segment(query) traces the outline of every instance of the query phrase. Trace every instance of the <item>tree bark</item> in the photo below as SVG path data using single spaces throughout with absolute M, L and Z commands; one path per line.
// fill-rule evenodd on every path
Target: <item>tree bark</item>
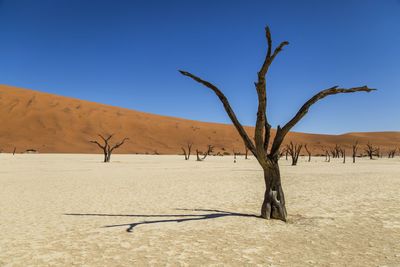
M 265 189 L 264 198 L 261 209 L 261 217 L 267 219 L 277 219 L 281 220 L 286 221 L 287 213 L 285 203 L 285 199 L 282 187 L 279 166 L 277 161 L 268 160 L 265 166 L 262 166 L 264 173 Z
M 311 152 L 308 148 L 306 144 L 304 146 L 306 151 L 308 155 L 308 162 L 311 162 Z

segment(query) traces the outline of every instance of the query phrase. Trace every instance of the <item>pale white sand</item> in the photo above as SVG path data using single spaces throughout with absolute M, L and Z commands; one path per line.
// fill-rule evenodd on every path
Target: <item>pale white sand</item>
M 264 188 L 261 171 L 254 159 L 246 161 L 241 158 L 234 165 L 232 157 L 211 157 L 202 162 L 186 161 L 180 156 L 144 156 L 114 155 L 110 164 L 100 163 L 102 155 L 16 155 L 0 154 L 0 266 L 136 266 L 159 265 L 182 266 L 188 265 L 279 266 L 400 266 L 400 159 L 360 160 L 357 164 L 336 162 L 326 163 L 321 159 L 315 159 L 310 163 L 299 160 L 299 166 L 291 167 L 285 160 L 281 160 L 284 189 L 286 193 L 289 222 L 269 221 L 249 216 L 239 216 L 231 213 L 258 215 Z M 134 223 L 143 223 L 134 227 L 130 233 L 126 231 Z

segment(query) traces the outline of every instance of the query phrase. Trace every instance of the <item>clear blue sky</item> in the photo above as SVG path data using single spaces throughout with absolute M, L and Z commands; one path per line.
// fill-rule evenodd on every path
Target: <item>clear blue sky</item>
M 256 118 L 257 99 L 253 83 L 265 53 L 264 25 L 270 25 L 275 44 L 286 39 L 291 43 L 277 58 L 270 70 L 268 92 L 270 121 L 273 126 L 284 123 L 297 111 L 301 104 L 318 91 L 334 85 L 345 87 L 364 85 L 380 90 L 369 94 L 364 93 L 333 96 L 316 104 L 294 130 L 321 133 L 342 133 L 352 131 L 371 131 L 400 130 L 400 0 L 324 1 L 315 0 L 271 1 L 231 1 L 202 0 L 194 1 L 42 0 L 0 0 L 0 83 L 22 87 L 154 113 L 205 121 L 229 123 L 229 119 L 215 95 L 210 91 L 178 73 L 177 69 L 185 69 L 213 82 L 225 92 L 242 123 L 251 126 Z

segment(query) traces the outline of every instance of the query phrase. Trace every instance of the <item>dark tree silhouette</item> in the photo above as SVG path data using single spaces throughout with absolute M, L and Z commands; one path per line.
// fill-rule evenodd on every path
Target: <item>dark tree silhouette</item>
M 233 148 L 234 162 L 235 164 L 236 162 L 237 156 L 240 155 L 240 152 L 236 152 L 234 148 Z
M 201 152 L 197 149 L 196 150 L 197 161 L 202 161 L 209 155 L 210 155 L 211 152 L 212 154 L 214 147 L 212 145 L 208 145 L 207 153 L 206 151 L 203 155 L 203 157 L 200 157 Z
M 109 143 L 109 142 L 113 136 L 113 134 L 110 135 L 106 138 L 100 134 L 98 136 L 102 139 L 104 143 L 103 145 L 99 143 L 99 142 L 95 140 L 90 142 L 95 144 L 100 148 L 103 150 L 104 158 L 104 162 L 110 162 L 111 155 L 114 150 L 115 149 L 123 145 L 126 140 L 129 140 L 129 138 L 125 138 L 121 141 L 112 146 Z
M 326 162 L 330 162 L 330 156 L 331 158 L 329 150 L 327 149 L 325 149 L 325 160 Z
M 14 156 L 16 152 L 16 147 L 14 147 L 13 154 Z
M 181 147 L 182 150 L 184 154 L 185 160 L 189 160 L 191 153 L 191 151 L 192 143 L 188 143 L 187 146 L 188 151 L 186 151 L 184 147 Z
M 269 27 L 265 27 L 265 34 L 268 46 L 264 61 L 258 73 L 258 79 L 255 85 L 258 97 L 258 109 L 254 135 L 254 143 L 238 120 L 236 115 L 226 97 L 217 86 L 186 71 L 180 70 L 181 74 L 188 77 L 210 89 L 215 93 L 222 103 L 233 124 L 246 145 L 253 154 L 263 169 L 264 173 L 265 189 L 264 199 L 261 209 L 261 216 L 266 219 L 272 218 L 286 221 L 287 215 L 284 193 L 282 187 L 279 167 L 278 163 L 279 157 L 279 151 L 283 141 L 288 132 L 306 115 L 310 107 L 318 101 L 330 95 L 342 93 L 369 92 L 376 89 L 371 89 L 366 86 L 351 88 L 347 89 L 336 86 L 323 90 L 311 97 L 299 110 L 290 121 L 286 123 L 283 127 L 278 126 L 270 151 L 268 151 L 268 146 L 271 134 L 271 129 L 266 112 L 267 101 L 266 84 L 266 76 L 270 66 L 276 57 L 288 43 L 286 40 L 273 50 L 272 45 L 272 40 Z
M 388 154 L 388 158 L 394 158 L 397 150 L 395 147 L 395 149 L 389 150 Z
M 346 153 L 345 148 L 341 148 L 340 153 L 342 155 L 343 159 L 343 163 L 347 162 L 346 161 Z
M 364 150 L 367 154 L 368 157 L 372 160 L 374 156 L 379 156 L 379 148 L 374 147 L 371 143 L 368 142 L 365 149 Z
M 308 155 L 308 162 L 311 162 L 311 152 L 308 148 L 306 143 L 304 146 L 304 147 Z
M 248 152 L 249 150 L 246 145 L 245 150 L 245 158 L 247 161 L 248 157 Z
M 353 163 L 355 163 L 356 156 L 358 149 L 358 141 L 356 141 L 355 144 L 352 145 L 352 153 Z
M 332 158 L 339 158 L 341 155 L 342 157 L 341 152 L 341 147 L 337 144 L 335 144 L 335 147 L 331 149 L 331 152 Z
M 286 146 L 286 150 L 287 150 L 289 155 L 291 156 L 292 160 L 292 166 L 296 166 L 297 164 L 298 158 L 299 156 L 303 145 L 301 144 L 293 144 L 293 142 L 291 142 L 287 145 Z

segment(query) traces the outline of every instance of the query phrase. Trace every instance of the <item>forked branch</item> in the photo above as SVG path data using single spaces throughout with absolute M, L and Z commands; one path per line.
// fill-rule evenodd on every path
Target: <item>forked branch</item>
M 307 114 L 310 107 L 318 101 L 330 95 L 333 95 L 341 93 L 367 92 L 371 92 L 377 89 L 371 89 L 366 86 L 349 88 L 349 89 L 342 88 L 338 88 L 338 85 L 330 88 L 323 90 L 316 94 L 305 103 L 291 120 L 282 127 L 278 126 L 277 131 L 270 153 L 273 157 L 277 153 L 286 135 L 291 129 L 294 126 Z

